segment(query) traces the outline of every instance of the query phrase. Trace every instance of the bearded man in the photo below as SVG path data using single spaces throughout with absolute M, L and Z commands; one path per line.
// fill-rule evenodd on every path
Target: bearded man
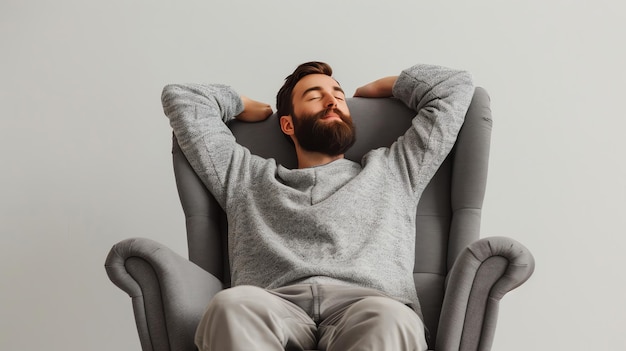
M 226 85 L 167 85 L 162 94 L 163 107 L 185 156 L 227 215 L 230 265 L 232 286 L 215 295 L 209 304 L 197 329 L 195 341 L 199 350 L 400 350 L 427 350 L 426 335 L 413 279 L 416 207 L 422 192 L 453 146 L 474 92 L 471 76 L 467 72 L 429 65 L 417 65 L 402 71 L 400 75 L 383 78 L 358 88 L 354 95 L 360 97 L 395 97 L 417 112 L 411 127 L 391 147 L 372 150 L 358 163 L 345 159 L 343 154 L 355 143 L 355 127 L 347 105 L 345 93 L 333 76 L 329 64 L 310 61 L 297 67 L 278 92 L 276 105 L 281 131 L 293 142 L 298 162 L 298 169 L 288 169 L 271 160 L 256 156 L 237 143 L 225 123 L 234 118 L 249 122 L 265 120 L 274 112 L 269 105 L 243 97 Z

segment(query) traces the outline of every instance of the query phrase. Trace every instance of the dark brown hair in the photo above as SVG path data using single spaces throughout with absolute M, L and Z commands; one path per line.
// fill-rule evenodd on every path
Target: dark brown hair
M 293 90 L 297 83 L 304 77 L 311 74 L 324 74 L 332 77 L 332 68 L 327 64 L 323 62 L 312 61 L 299 65 L 293 73 L 287 76 L 283 85 L 278 92 L 276 100 L 276 104 L 277 114 L 280 120 L 280 117 L 293 114 L 293 103 L 292 96 Z

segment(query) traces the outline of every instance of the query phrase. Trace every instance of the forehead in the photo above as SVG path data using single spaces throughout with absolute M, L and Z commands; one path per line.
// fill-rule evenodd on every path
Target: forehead
M 327 75 L 323 74 L 311 74 L 302 78 L 295 86 L 293 90 L 293 97 L 295 98 L 300 97 L 308 90 L 315 87 L 318 87 L 322 89 L 334 90 L 340 87 L 339 83 L 333 78 Z

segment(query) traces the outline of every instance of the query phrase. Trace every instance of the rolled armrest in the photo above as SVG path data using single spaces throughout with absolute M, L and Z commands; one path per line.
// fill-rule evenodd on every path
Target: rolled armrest
M 448 275 L 446 291 L 438 329 L 436 350 L 489 350 L 492 344 L 497 320 L 499 302 L 505 294 L 524 283 L 532 274 L 534 270 L 534 258 L 528 249 L 521 244 L 512 239 L 504 237 L 489 237 L 474 242 L 461 252 Z
M 193 337 L 197 325 L 209 301 L 222 287 L 222 283 L 212 275 L 168 248 L 152 240 L 141 238 L 135 238 L 122 241 L 112 247 L 106 259 L 105 267 L 108 275 L 113 283 L 131 296 L 135 318 L 143 350 L 154 350 L 156 346 L 169 345 L 170 350 L 194 350 Z

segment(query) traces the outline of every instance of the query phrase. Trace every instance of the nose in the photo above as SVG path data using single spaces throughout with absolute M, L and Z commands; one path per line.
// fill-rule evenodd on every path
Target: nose
M 327 96 L 326 106 L 329 108 L 333 107 L 337 107 L 337 100 L 332 94 Z

